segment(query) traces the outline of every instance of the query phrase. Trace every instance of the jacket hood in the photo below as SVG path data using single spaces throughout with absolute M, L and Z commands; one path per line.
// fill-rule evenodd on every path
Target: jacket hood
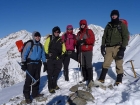
M 73 26 L 71 25 L 67 25 L 66 30 L 69 28 L 72 28 L 73 30 Z
M 84 18 L 83 20 L 80 20 L 79 25 L 84 24 L 87 26 L 87 22 Z
M 79 24 L 80 28 L 81 31 L 81 24 L 85 24 L 85 26 L 84 30 L 88 28 L 87 23 L 88 22 L 84 19 L 82 20 L 80 20 Z
M 66 29 L 66 33 L 69 34 L 73 34 L 73 27 L 72 25 L 67 25 Z M 67 29 L 70 29 L 68 28 L 72 29 L 72 31 L 69 32 Z

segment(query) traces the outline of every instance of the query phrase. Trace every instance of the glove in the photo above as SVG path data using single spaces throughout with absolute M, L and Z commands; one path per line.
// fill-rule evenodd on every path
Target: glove
M 28 70 L 27 69 L 27 63 L 26 62 L 22 62 L 21 65 L 21 69 L 24 71 Z
M 65 54 L 58 56 L 58 58 L 63 60 L 65 56 Z
M 105 53 L 106 55 L 105 46 L 103 44 L 101 47 L 101 53 L 104 58 Z
M 45 62 L 43 62 L 44 67 L 43 71 L 44 73 L 47 69 L 47 63 Z
M 49 54 L 44 54 L 46 55 L 46 59 L 50 59 L 52 57 L 52 53 L 47 53 Z
M 80 45 L 86 43 L 86 39 L 81 39 L 83 40 L 78 40 L 77 43 L 77 45 Z
M 118 59 L 123 59 L 124 55 L 124 52 L 126 48 L 124 47 L 120 47 L 118 52 L 117 55 Z

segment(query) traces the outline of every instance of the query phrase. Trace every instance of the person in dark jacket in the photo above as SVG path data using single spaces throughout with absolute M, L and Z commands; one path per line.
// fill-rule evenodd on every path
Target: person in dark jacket
M 65 81 L 69 81 L 69 72 L 68 67 L 70 62 L 70 58 L 75 59 L 73 60 L 78 61 L 77 53 L 75 51 L 76 46 L 75 43 L 76 36 L 77 35 L 73 34 L 73 26 L 71 25 L 67 25 L 66 29 L 66 33 L 63 34 L 61 38 L 62 38 L 62 42 L 64 42 L 66 47 L 66 53 L 63 61 L 64 67 L 64 73 Z
M 65 45 L 66 44 L 62 43 L 61 38 L 60 39 L 59 35 L 61 32 L 60 28 L 57 26 L 53 28 L 52 31 L 52 35 L 49 35 L 46 40 L 44 46 L 47 60 L 47 66 L 48 82 L 48 88 L 50 93 L 55 93 L 55 90 L 58 90 L 59 88 L 57 84 L 57 79 L 61 70 L 62 66 L 62 60 L 64 56 L 66 50 Z
M 39 32 L 34 32 L 32 33 L 33 41 L 32 39 L 33 43 L 33 47 L 31 42 L 29 42 L 24 46 L 23 51 L 21 56 L 22 60 L 22 62 L 21 66 L 22 70 L 26 71 L 27 70 L 34 79 L 38 80 L 40 79 L 40 75 L 41 67 L 43 61 L 44 67 L 45 70 L 46 68 L 46 61 L 45 52 L 43 47 L 41 43 L 40 44 L 40 40 L 41 36 Z M 26 102 L 27 104 L 32 102 L 31 98 L 30 97 L 31 86 L 30 86 L 32 82 L 32 81 L 31 77 L 27 74 L 26 73 L 25 85 L 24 83 L 23 93 L 25 97 Z M 32 97 L 34 98 L 38 97 L 43 96 L 43 94 L 39 94 L 39 87 L 40 81 L 37 82 L 37 83 L 32 86 Z M 31 47 L 32 45 L 32 49 Z M 42 59 L 42 62 L 41 61 Z
M 129 40 L 128 37 L 129 34 L 127 26 L 122 22 L 119 21 L 119 11 L 117 10 L 112 10 L 110 15 L 111 19 L 111 22 L 110 22 L 106 25 L 102 39 L 101 52 L 101 53 L 104 57 L 104 62 L 102 67 L 102 71 L 98 80 L 103 83 L 104 83 L 105 78 L 107 71 L 108 73 L 108 68 L 110 67 L 111 63 L 113 60 L 114 58 L 116 65 L 117 78 L 115 84 L 116 85 L 117 85 L 121 83 L 122 83 L 123 71 L 123 65 L 122 67 L 123 61 L 124 53 Z M 119 24 L 121 28 L 121 32 L 119 31 L 118 26 Z
M 87 22 L 86 20 L 81 20 L 79 24 L 80 26 L 80 30 L 77 34 L 76 38 L 76 42 L 75 42 L 77 46 L 79 55 L 80 55 L 80 61 L 82 68 L 81 68 L 84 79 L 83 77 L 83 81 L 88 81 L 89 84 L 92 79 L 93 81 L 93 72 L 92 61 L 92 57 L 93 45 L 95 41 L 95 37 L 93 31 L 90 29 L 88 29 Z

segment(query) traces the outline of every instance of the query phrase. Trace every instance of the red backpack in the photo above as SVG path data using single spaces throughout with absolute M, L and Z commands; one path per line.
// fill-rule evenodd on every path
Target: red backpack
M 128 28 L 128 22 L 124 19 L 120 19 L 119 18 L 120 22 L 124 23 Z M 121 25 L 118 25 L 118 29 L 120 33 L 122 32 L 122 28 L 120 27 L 119 26 Z M 128 38 L 129 40 L 130 38 L 130 34 Z

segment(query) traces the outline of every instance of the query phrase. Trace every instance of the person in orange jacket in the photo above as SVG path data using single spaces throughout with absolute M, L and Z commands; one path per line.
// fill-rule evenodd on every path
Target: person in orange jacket
M 77 51 L 80 56 L 79 56 L 81 67 L 83 78 L 84 79 L 80 82 L 88 81 L 88 83 L 92 80 L 93 82 L 93 74 L 92 59 L 92 55 L 93 47 L 95 40 L 95 36 L 92 30 L 90 29 L 88 29 L 87 22 L 86 20 L 81 20 L 79 24 L 80 26 L 80 30 L 77 34 L 75 43 L 77 46 L 77 50 L 79 51 Z

